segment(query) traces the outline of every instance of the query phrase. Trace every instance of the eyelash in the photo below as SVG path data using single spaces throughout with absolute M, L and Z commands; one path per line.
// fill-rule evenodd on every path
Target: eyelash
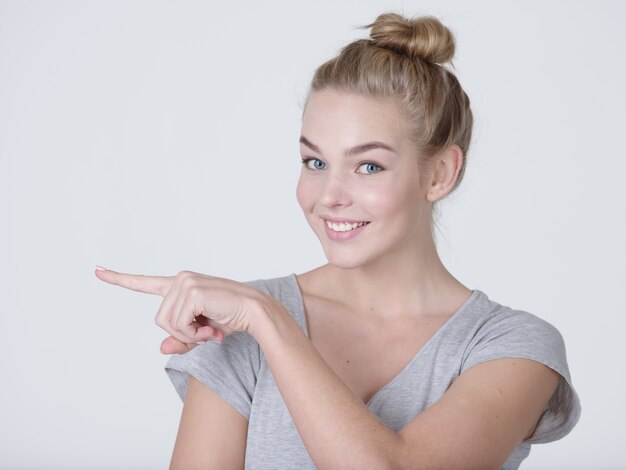
M 379 170 L 373 173 L 367 173 L 365 174 L 372 175 L 384 170 L 382 166 L 370 161 L 365 161 L 360 163 L 359 162 L 359 167 L 363 166 L 364 165 L 373 165 L 379 168 Z M 318 170 L 307 167 L 308 162 L 315 160 L 320 161 L 322 161 L 319 159 L 311 157 L 303 159 L 302 160 L 302 164 L 307 168 L 313 171 Z

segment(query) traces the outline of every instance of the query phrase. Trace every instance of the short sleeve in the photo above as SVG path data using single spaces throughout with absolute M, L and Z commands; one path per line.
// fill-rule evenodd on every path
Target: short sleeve
M 580 401 L 572 382 L 568 365 L 564 340 L 558 329 L 548 322 L 528 312 L 510 309 L 493 318 L 479 330 L 464 361 L 461 372 L 479 363 L 498 358 L 523 358 L 537 361 L 551 368 L 561 375 L 559 386 L 547 404 L 539 420 L 532 437 L 522 442 L 530 444 L 548 443 L 563 438 L 572 430 L 579 420 L 581 411 Z
M 184 401 L 188 388 L 189 375 L 193 375 L 198 380 L 210 388 L 233 407 L 248 420 L 260 365 L 260 349 L 258 344 L 252 336 L 245 332 L 237 332 L 224 338 L 222 344 L 211 342 L 197 346 L 185 354 L 175 354 L 171 356 L 165 366 L 165 370 L 180 397 Z M 248 281 L 247 284 L 257 287 L 255 281 Z

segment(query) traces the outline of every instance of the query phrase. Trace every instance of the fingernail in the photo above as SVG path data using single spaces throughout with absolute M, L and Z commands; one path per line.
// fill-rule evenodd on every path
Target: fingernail
M 101 266 L 97 265 L 96 264 L 96 269 L 99 270 L 105 270 L 105 271 L 108 269 Z
M 206 341 L 200 341 L 196 342 L 196 344 L 205 344 L 208 342 Z

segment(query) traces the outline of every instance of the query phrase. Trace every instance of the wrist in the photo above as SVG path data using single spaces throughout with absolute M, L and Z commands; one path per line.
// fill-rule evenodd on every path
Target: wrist
M 284 306 L 274 298 L 269 296 L 265 296 L 254 301 L 253 314 L 251 317 L 248 327 L 247 332 L 259 342 L 265 331 L 267 331 L 272 325 L 275 316 L 281 309 L 284 310 Z

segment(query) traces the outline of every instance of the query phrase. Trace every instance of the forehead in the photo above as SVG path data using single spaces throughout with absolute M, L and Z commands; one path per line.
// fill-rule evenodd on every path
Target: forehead
M 339 141 L 347 145 L 355 145 L 367 140 L 380 140 L 392 145 L 400 146 L 406 137 L 405 130 L 406 123 L 399 106 L 391 98 L 379 98 L 352 93 L 329 90 L 323 90 L 311 93 L 302 120 L 302 133 L 314 141 Z

